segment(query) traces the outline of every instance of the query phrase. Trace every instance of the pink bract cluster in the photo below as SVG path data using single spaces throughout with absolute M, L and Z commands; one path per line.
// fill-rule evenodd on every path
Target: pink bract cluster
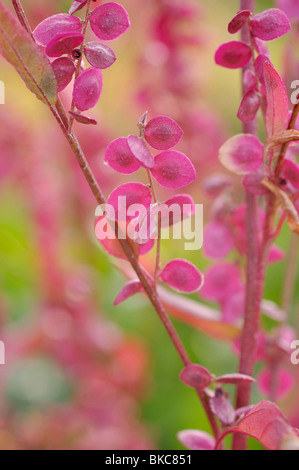
M 87 1 L 74 2 L 68 14 L 57 14 L 46 19 L 39 24 L 34 31 L 34 37 L 38 44 L 44 47 L 46 55 L 50 58 L 55 58 L 52 64 L 58 86 L 58 92 L 62 91 L 71 81 L 74 75 L 75 79 L 73 94 L 73 101 L 77 111 L 72 110 L 71 115 L 78 121 L 84 124 L 95 124 L 97 123 L 80 113 L 94 107 L 100 98 L 103 86 L 102 70 L 112 66 L 116 59 L 114 51 L 106 44 L 96 41 L 85 42 L 85 35 L 88 23 L 97 38 L 103 41 L 110 41 L 117 38 L 130 27 L 129 17 L 125 9 L 119 4 L 111 2 L 100 5 L 93 10 L 83 23 L 74 14 L 86 5 Z M 82 55 L 83 53 L 90 67 L 85 69 Z

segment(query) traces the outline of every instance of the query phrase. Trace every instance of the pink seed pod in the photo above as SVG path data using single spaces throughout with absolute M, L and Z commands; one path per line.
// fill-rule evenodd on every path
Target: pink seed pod
M 236 418 L 236 414 L 235 410 L 229 401 L 225 396 L 222 390 L 216 390 L 215 397 L 210 399 L 210 407 L 212 411 L 223 424 L 228 425 L 232 425 Z
M 211 436 L 203 431 L 195 430 L 185 430 L 178 433 L 177 437 L 179 441 L 183 445 L 188 449 L 193 450 L 206 451 L 210 451 L 215 449 L 216 443 L 215 439 Z
M 180 380 L 186 385 L 192 388 L 198 389 L 202 390 L 210 386 L 213 380 L 212 374 L 205 368 L 200 365 L 196 364 L 190 364 L 183 369 L 180 374 Z
M 149 145 L 158 150 L 167 150 L 175 146 L 179 142 L 183 135 L 183 132 L 179 125 L 172 119 L 168 117 L 164 116 L 158 116 L 149 121 L 145 128 L 145 132 L 144 136 Z
M 225 263 L 223 264 L 218 264 L 209 268 L 205 273 L 205 281 L 200 293 L 201 297 L 207 300 L 213 300 L 221 302 L 225 300 L 229 296 L 238 289 L 240 289 L 241 283 L 241 273 L 239 267 L 234 264 L 230 263 Z
M 117 296 L 114 302 L 114 306 L 117 306 L 124 301 L 138 293 L 143 292 L 143 287 L 140 281 L 139 280 L 135 280 L 130 282 L 125 285 Z
M 235 16 L 229 24 L 228 27 L 228 32 L 231 34 L 235 34 L 240 31 L 247 22 L 251 14 L 251 10 L 242 10 Z
M 252 89 L 251 88 L 244 96 L 242 100 L 238 111 L 237 116 L 242 122 L 247 123 L 248 123 L 254 120 L 259 109 L 260 105 L 260 101 L 259 96 L 256 90 Z
M 226 43 L 220 46 L 217 50 L 215 56 L 215 60 L 216 64 L 227 68 L 234 69 L 243 68 L 248 64 L 252 57 L 252 52 L 250 48 L 246 43 L 239 41 L 231 41 L 233 42 Z
M 246 296 L 244 287 L 240 287 L 230 294 L 227 298 L 222 301 L 222 319 L 225 323 L 232 324 L 237 324 L 240 319 L 244 317 L 245 307 L 245 298 Z
M 75 33 L 73 34 L 60 34 L 54 37 L 49 43 L 46 49 L 46 54 L 50 57 L 59 57 L 65 54 L 70 54 L 75 49 L 81 45 L 83 41 L 84 37 L 81 33 Z
M 276 9 L 269 9 L 265 11 L 254 16 L 251 21 L 251 30 L 253 35 L 261 39 L 266 41 L 270 41 L 278 38 L 286 34 L 291 28 L 290 22 L 286 14 L 282 10 Z
M 127 139 L 128 144 L 130 149 L 134 156 L 143 167 L 150 169 L 154 167 L 154 158 L 146 144 L 143 139 L 140 138 L 134 135 L 130 135 Z
M 233 233 L 227 225 L 220 221 L 216 221 L 210 223 L 206 225 L 204 235 L 204 253 L 206 257 L 214 259 L 220 259 L 226 257 L 234 248 L 234 240 Z
M 232 184 L 232 182 L 231 178 L 227 176 L 222 174 L 215 173 L 210 176 L 204 180 L 203 185 L 203 187 L 208 196 L 213 197 L 211 198 L 216 198 L 222 194 L 226 189 L 231 188 Z
M 94 10 L 90 17 L 90 22 L 91 28 L 94 33 L 100 40 L 109 41 L 114 39 L 118 37 L 126 31 L 130 26 L 130 22 L 128 14 L 124 8 L 120 5 L 114 2 L 110 2 L 99 6 Z
M 284 162 L 281 175 L 283 179 L 284 179 L 292 185 L 295 189 L 299 189 L 299 166 L 291 160 L 287 159 Z
M 69 111 L 69 114 L 74 117 L 75 121 L 76 121 L 79 123 L 87 125 L 97 125 L 97 121 L 89 117 L 76 112 Z
M 140 168 L 140 164 L 135 158 L 128 145 L 127 138 L 122 137 L 117 139 L 110 143 L 106 150 L 105 155 L 105 162 L 113 169 L 119 173 L 128 175 L 136 172 Z
M 154 178 L 163 186 L 169 188 L 178 188 L 186 186 L 195 181 L 196 177 L 196 172 L 194 167 L 189 158 L 182 153 L 177 151 L 170 150 L 170 151 L 163 152 L 156 156 L 154 168 L 151 171 Z
M 116 56 L 113 50 L 108 46 L 95 41 L 91 41 L 86 44 L 84 51 L 86 58 L 90 65 L 97 68 L 102 69 L 106 69 L 113 65 L 116 60 Z
M 148 187 L 140 183 L 127 183 L 117 187 L 110 195 L 107 201 L 107 217 L 112 220 L 127 221 L 135 217 L 132 215 L 128 215 L 128 211 L 132 205 L 140 205 L 145 210 L 149 209 L 152 199 L 152 195 Z M 109 206 L 113 207 L 113 211 L 111 211 Z
M 204 276 L 193 264 L 186 260 L 182 259 L 175 259 L 168 263 L 165 267 L 161 273 L 160 276 L 163 282 L 164 282 L 175 290 L 182 293 L 193 293 L 198 291 L 202 287 L 204 280 Z
M 270 52 L 269 50 L 266 42 L 256 37 L 255 36 L 254 41 L 255 48 L 258 54 L 261 54 L 269 58 L 270 58 Z
M 253 89 L 257 89 L 257 81 L 255 73 L 250 69 L 246 69 L 244 72 L 243 77 L 243 86 L 246 94 L 249 90 Z
M 278 7 L 285 12 L 290 20 L 297 20 L 299 17 L 299 4 L 297 0 L 279 0 L 276 2 Z
M 161 224 L 162 228 L 169 227 L 190 217 L 195 213 L 195 205 L 193 200 L 191 196 L 187 194 L 178 194 L 173 196 L 163 203 L 159 208 L 161 216 Z
M 226 142 L 219 150 L 219 159 L 223 166 L 229 170 L 237 174 L 242 175 L 248 174 L 259 169 L 261 167 L 263 160 L 263 145 L 256 136 L 249 134 L 241 134 L 233 137 Z
M 73 63 L 70 59 L 66 57 L 62 57 L 53 61 L 51 65 L 55 75 L 58 87 L 58 92 L 61 92 L 70 83 L 75 72 L 75 67 Z
M 81 111 L 85 111 L 95 106 L 99 99 L 102 91 L 103 83 L 102 72 L 98 69 L 92 67 L 80 73 L 74 84 L 73 97 L 76 108 Z
M 227 374 L 216 378 L 216 382 L 219 383 L 223 384 L 240 385 L 252 383 L 256 382 L 254 381 L 256 380 L 252 377 L 247 375 L 236 373 L 232 373 L 234 374 Z
M 262 184 L 262 182 L 265 176 L 262 170 L 259 170 L 252 173 L 245 175 L 242 181 L 242 183 L 246 190 L 250 192 L 252 194 L 258 196 L 262 196 L 268 193 L 269 192 L 267 188 Z
M 33 33 L 35 39 L 37 43 L 41 45 L 46 47 L 53 38 L 58 35 L 63 34 L 75 34 L 81 33 L 82 24 L 79 18 L 66 14 L 57 14 L 46 19 L 37 26 Z
M 283 368 L 279 368 L 277 376 L 277 389 L 276 391 L 277 395 L 277 399 L 280 400 L 284 398 L 289 394 L 293 387 L 295 382 L 293 377 L 291 373 L 287 370 Z M 271 389 L 271 382 L 272 374 L 269 369 L 265 369 L 260 372 L 257 378 L 257 384 L 260 391 L 266 396 L 272 396 Z

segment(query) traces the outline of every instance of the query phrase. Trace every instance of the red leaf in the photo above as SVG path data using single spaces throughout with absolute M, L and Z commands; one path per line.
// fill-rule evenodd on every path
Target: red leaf
M 291 427 L 286 421 L 280 410 L 274 403 L 266 401 L 262 401 L 254 406 L 248 414 L 235 426 L 229 429 L 222 434 L 218 440 L 217 444 L 217 448 L 225 436 L 231 433 L 238 433 L 250 436 L 258 440 L 267 450 L 279 450 L 285 437 L 294 433 Z

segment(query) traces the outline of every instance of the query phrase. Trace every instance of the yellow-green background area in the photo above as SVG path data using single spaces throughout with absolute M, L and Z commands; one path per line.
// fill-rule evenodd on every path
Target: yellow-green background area
M 65 256 L 79 264 L 89 264 L 96 269 L 95 279 L 99 287 L 98 293 L 100 309 L 125 331 L 141 339 L 146 344 L 152 360 L 148 374 L 152 376 L 148 392 L 142 403 L 142 418 L 148 425 L 160 449 L 174 449 L 181 448 L 176 439 L 176 432 L 188 428 L 208 430 L 208 424 L 194 392 L 181 384 L 178 378 L 181 364 L 155 313 L 143 297 L 135 297 L 116 309 L 111 303 L 124 282 L 122 275 L 112 266 L 111 259 L 86 237 L 79 228 L 73 227 L 73 236 L 65 251 Z M 0 193 L 0 281 L 6 299 L 12 307 L 12 322 L 29 317 L 39 295 L 39 281 L 36 277 L 36 255 L 32 241 L 32 227 L 27 207 L 14 189 L 4 184 Z M 235 116 L 240 101 L 240 72 L 216 68 L 213 57 L 218 44 L 230 40 L 227 30 L 227 24 L 238 9 L 238 1 L 207 0 L 202 2 L 207 20 L 202 23 L 208 42 L 198 56 L 195 69 L 203 81 L 205 102 L 223 117 L 229 134 L 240 132 L 241 126 Z M 141 52 L 138 37 L 146 21 L 142 14 L 143 0 L 134 12 L 130 0 L 123 0 L 122 4 L 128 9 L 132 19 L 132 26 L 124 45 L 121 40 L 117 40 L 115 48 L 119 57 L 117 66 L 105 72 L 105 91 L 98 105 L 102 116 L 116 135 L 126 135 L 136 128 L 135 110 L 128 109 L 127 93 L 134 87 L 134 60 Z M 199 332 L 179 322 L 174 321 L 192 359 L 211 369 L 216 374 L 231 372 L 237 369 L 237 360 L 232 354 L 229 345 L 209 339 Z M 47 133 L 48 111 L 30 95 L 16 74 L 1 60 L 0 78 L 6 85 L 6 107 L 14 110 L 35 129 L 38 127 Z M 186 256 L 202 270 L 208 263 L 200 251 L 185 253 L 181 242 L 170 242 L 164 241 L 162 245 L 163 260 L 167 261 L 173 257 Z M 279 302 L 285 271 L 283 262 L 276 266 L 272 266 L 267 278 L 266 298 Z M 274 64 L 279 68 L 284 39 L 270 44 Z M 17 390 L 11 390 L 14 405 L 22 407 L 22 398 Z M 280 238 L 280 246 L 288 248 L 289 236 L 286 230 Z M 257 0 L 258 10 L 273 6 L 273 2 Z M 61 11 L 67 11 L 70 2 L 66 1 L 62 3 Z M 63 382 L 60 396 L 64 399 L 65 391 Z M 261 398 L 255 389 L 253 401 Z M 299 297 L 297 288 L 295 302 L 298 306 Z M 251 447 L 259 449 L 259 444 L 252 442 Z M 32 5 L 37 1 L 31 0 Z

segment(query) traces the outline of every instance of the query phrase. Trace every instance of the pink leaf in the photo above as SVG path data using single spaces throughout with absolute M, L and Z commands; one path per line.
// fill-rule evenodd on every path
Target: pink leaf
M 204 278 L 201 272 L 190 262 L 186 260 L 182 259 L 175 259 L 170 262 L 165 267 L 160 275 L 161 279 L 168 285 L 179 292 L 186 293 L 192 293 L 196 292 L 200 289 L 203 284 Z
M 210 399 L 210 407 L 212 411 L 222 423 L 226 425 L 230 425 L 234 422 L 236 418 L 236 414 L 234 409 L 229 400 L 225 397 L 224 393 L 221 389 L 217 389 L 214 397 Z
M 238 32 L 247 22 L 251 14 L 251 10 L 243 10 L 238 12 L 238 13 L 229 24 L 228 29 L 228 30 L 230 34 L 234 34 Z
M 76 108 L 81 111 L 85 111 L 95 106 L 99 99 L 101 94 L 103 85 L 103 81 L 102 72 L 98 69 L 92 67 L 82 72 L 81 72 L 75 82 L 74 86 L 73 97 Z
M 253 35 L 261 39 L 266 41 L 270 41 L 280 37 L 286 34 L 291 28 L 289 20 L 286 14 L 282 11 L 278 9 L 270 9 L 265 11 L 254 16 L 251 22 L 251 30 Z
M 140 164 L 135 158 L 129 147 L 127 139 L 122 137 L 117 139 L 110 143 L 106 150 L 105 155 L 105 162 L 112 168 L 119 173 L 124 174 L 131 174 L 135 172 L 140 168 Z
M 263 145 L 256 136 L 249 134 L 241 134 L 233 137 L 226 142 L 219 150 L 219 157 L 220 161 L 224 167 L 233 172 L 240 175 L 245 175 L 257 170 L 261 167 L 263 160 Z
M 252 52 L 250 48 L 246 43 L 238 41 L 233 41 L 228 43 L 221 45 L 216 52 L 215 56 L 215 60 L 216 64 L 224 67 L 232 69 L 243 68 L 248 64 L 252 57 Z
M 112 40 L 118 37 L 126 31 L 130 26 L 130 22 L 129 17 L 125 9 L 120 5 L 114 2 L 110 2 L 99 6 L 94 10 L 90 17 L 90 22 L 91 28 L 97 37 L 101 40 L 107 41 Z
M 273 403 L 265 401 L 262 401 L 254 406 L 240 422 L 235 426 L 225 431 L 218 440 L 217 447 L 226 435 L 232 433 L 241 433 L 252 437 L 259 441 L 267 450 L 279 450 L 285 436 L 292 435 L 293 433 L 292 429 L 288 424 L 277 406 Z
M 215 259 L 219 259 L 223 258 L 229 254 L 233 250 L 234 246 L 234 239 L 232 231 L 223 223 L 219 221 L 209 223 L 205 228 L 204 235 L 204 252 L 205 256 Z
M 95 41 L 91 41 L 86 44 L 84 51 L 86 58 L 90 65 L 97 68 L 102 69 L 106 69 L 113 65 L 116 60 L 116 56 L 113 50 L 108 46 Z
M 263 77 L 265 82 L 267 103 L 266 120 L 267 137 L 271 137 L 287 128 L 288 114 L 288 96 L 284 85 L 280 77 L 272 65 L 269 61 L 265 61 L 263 67 Z
M 151 192 L 147 186 L 140 183 L 127 183 L 117 187 L 110 195 L 107 201 L 107 217 L 111 220 L 127 221 L 135 217 L 135 214 L 128 215 L 129 209 L 135 204 L 140 206 L 144 210 L 150 209 L 149 208 L 152 200 L 152 196 Z
M 59 92 L 66 88 L 66 86 L 70 83 L 75 72 L 75 68 L 74 64 L 70 59 L 66 57 L 62 57 L 53 61 L 51 65 L 55 75 L 58 87 L 58 92 Z
M 234 374 L 227 374 L 216 378 L 216 382 L 223 384 L 241 385 L 245 384 L 254 383 L 255 379 L 247 375 L 236 373 L 232 373 Z
M 169 188 L 180 188 L 188 185 L 196 179 L 196 172 L 193 165 L 186 155 L 177 151 L 170 150 L 170 151 L 163 152 L 156 156 L 154 168 L 151 171 L 155 179 L 163 186 Z
M 260 101 L 259 96 L 256 90 L 252 89 L 251 88 L 244 96 L 242 100 L 238 111 L 237 116 L 242 122 L 247 123 L 253 121 L 255 118 L 260 106 Z
M 154 149 L 161 150 L 167 150 L 173 147 L 179 142 L 183 135 L 183 131 L 175 121 L 168 117 L 164 116 L 158 116 L 149 121 L 149 122 L 146 126 L 144 135 L 146 140 Z
M 143 292 L 143 287 L 140 281 L 139 280 L 135 280 L 128 283 L 124 286 L 116 298 L 114 302 L 114 306 L 118 306 L 118 305 L 134 295 L 138 293 Z
M 190 364 L 184 368 L 180 374 L 180 380 L 186 385 L 192 388 L 199 389 L 204 389 L 210 386 L 213 380 L 212 374 L 205 368 L 197 364 Z
M 89 117 L 76 112 L 69 111 L 70 115 L 73 116 L 76 121 L 82 124 L 89 125 L 97 125 L 97 121 Z
M 37 26 L 33 33 L 36 41 L 39 44 L 46 47 L 55 36 L 68 33 L 71 34 L 77 33 L 81 33 L 82 25 L 80 19 L 76 17 L 66 14 L 62 13 L 50 17 L 46 19 Z
M 143 167 L 150 169 L 154 167 L 154 158 L 151 153 L 145 142 L 140 138 L 134 135 L 130 135 L 127 139 L 129 147 L 131 151 L 134 156 Z
M 64 34 L 60 34 L 54 37 L 48 44 L 46 50 L 46 54 L 50 57 L 59 57 L 65 54 L 69 54 L 75 49 L 82 44 L 84 37 L 81 33 L 74 33 L 70 34 L 66 33 Z
M 214 450 L 216 442 L 214 438 L 208 434 L 202 431 L 194 430 L 186 430 L 178 433 L 178 439 L 187 449 L 194 450 L 207 451 Z
M 281 400 L 287 396 L 292 389 L 294 385 L 294 379 L 291 373 L 285 369 L 280 368 L 276 374 L 275 391 L 277 400 Z M 268 396 L 272 396 L 272 392 L 271 387 L 272 383 L 272 374 L 270 369 L 265 369 L 260 372 L 257 378 L 257 384 L 259 389 L 264 395 Z

